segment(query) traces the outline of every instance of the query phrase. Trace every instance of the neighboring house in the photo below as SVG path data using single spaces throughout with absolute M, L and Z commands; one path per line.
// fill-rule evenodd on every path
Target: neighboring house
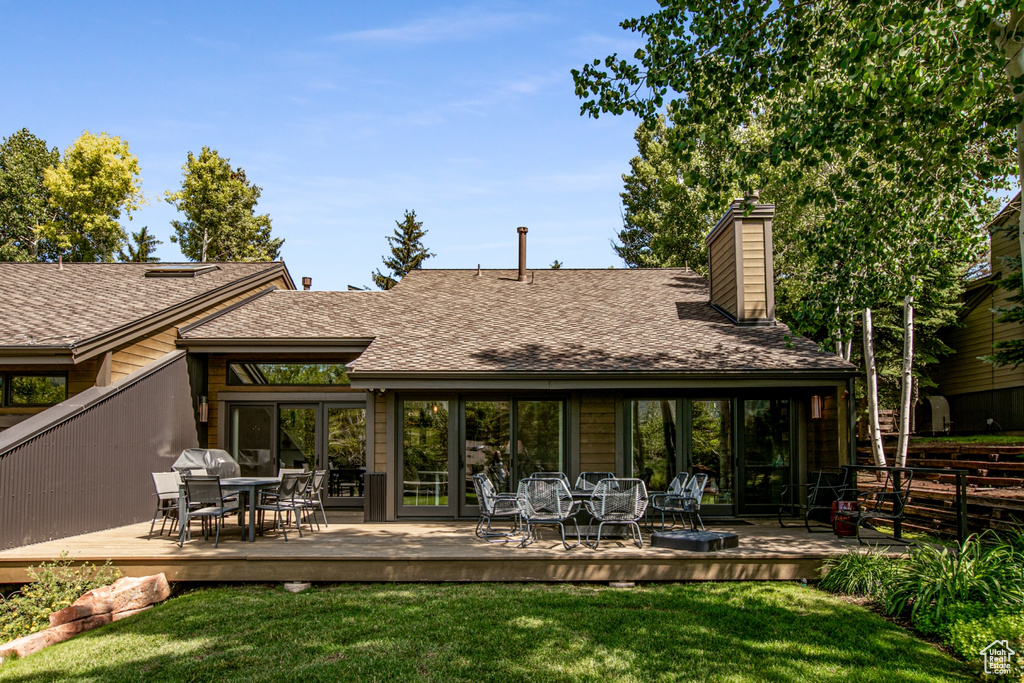
M 708 236 L 711 282 L 686 269 L 525 270 L 525 230 L 520 232 L 520 270 L 414 270 L 389 292 L 259 291 L 177 328 L 177 353 L 186 352 L 191 394 L 208 398 L 198 408 L 201 442 L 231 451 L 247 474 L 274 474 L 279 467 L 304 466 L 331 470 L 326 503 L 338 506 L 363 504 L 365 472 L 383 473 L 386 518 L 471 517 L 478 511 L 470 476 L 486 472 L 502 490 L 514 490 L 519 479 L 539 471 L 562 471 L 573 480 L 582 470 L 650 477 L 651 488 L 662 488 L 680 470 L 706 471 L 710 477 L 704 508 L 706 515 L 775 514 L 783 487 L 806 481 L 807 471 L 849 462 L 854 366 L 775 323 L 770 205 L 745 206 L 738 200 Z M 149 490 L 148 472 L 140 472 L 137 487 Z M 0 483 L 3 477 L 5 444 L 0 434 Z
M 1004 228 L 1016 226 L 1019 220 L 1020 198 L 1020 193 L 1000 213 L 990 225 L 990 248 L 986 261 L 965 290 L 959 325 L 939 333 L 941 338 L 954 350 L 953 354 L 942 359 L 934 376 L 938 385 L 931 394 L 944 397 L 948 403 L 950 432 L 971 432 L 1024 430 L 1024 367 L 997 366 L 985 361 L 981 357 L 992 355 L 995 342 L 1024 338 L 1024 326 L 1017 323 L 1000 323 L 998 309 L 1010 306 L 1011 291 L 997 285 L 1007 271 L 1003 258 L 1020 255 L 1020 248 L 1015 229 L 1009 232 Z M 919 424 L 918 431 L 928 431 L 928 426 Z

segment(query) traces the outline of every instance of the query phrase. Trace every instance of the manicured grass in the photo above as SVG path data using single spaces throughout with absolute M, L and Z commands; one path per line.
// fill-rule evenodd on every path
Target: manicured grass
M 429 680 L 434 681 L 814 681 L 969 681 L 964 665 L 865 609 L 807 587 L 784 583 L 701 584 L 649 586 L 623 590 L 577 585 L 348 585 L 321 587 L 295 596 L 275 587 L 249 586 L 196 590 L 173 599 L 149 611 L 0 667 L 0 680 L 147 681 L 353 681 Z

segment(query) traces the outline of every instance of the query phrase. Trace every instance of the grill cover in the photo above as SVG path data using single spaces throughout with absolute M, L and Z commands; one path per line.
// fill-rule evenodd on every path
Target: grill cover
M 240 476 L 240 468 L 238 464 L 227 451 L 218 449 L 193 448 L 195 449 L 185 449 L 174 463 L 172 469 L 180 472 L 184 472 L 196 469 L 205 469 L 210 474 L 225 478 Z

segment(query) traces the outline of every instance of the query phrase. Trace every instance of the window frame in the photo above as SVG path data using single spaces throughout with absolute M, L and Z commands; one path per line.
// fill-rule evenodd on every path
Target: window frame
M 51 407 L 69 399 L 69 373 L 56 371 L 6 371 L 0 373 L 0 382 L 2 382 L 2 391 L 0 391 L 0 405 L 4 408 L 28 408 Z M 12 399 L 13 393 L 13 378 L 31 378 L 42 377 L 56 377 L 64 379 L 64 397 L 60 400 L 53 403 L 14 403 Z

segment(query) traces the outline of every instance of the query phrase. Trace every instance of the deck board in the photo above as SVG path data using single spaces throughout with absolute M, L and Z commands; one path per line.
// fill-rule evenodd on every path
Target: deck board
M 328 528 L 301 537 L 290 531 L 286 542 L 279 532 L 269 532 L 251 544 L 240 540 L 239 528 L 231 522 L 224 527 L 219 548 L 202 538 L 196 525 L 192 540 L 180 548 L 167 535 L 146 539 L 149 523 L 131 525 L 0 552 L 0 583 L 21 583 L 28 579 L 27 568 L 55 558 L 65 552 L 77 562 L 103 563 L 109 559 L 127 576 L 141 576 L 163 571 L 171 581 L 606 581 L 765 580 L 816 579 L 823 560 L 859 547 L 854 539 L 838 539 L 829 533 L 810 534 L 802 527 L 782 528 L 770 521 L 733 525 L 719 523 L 713 529 L 738 533 L 739 547 L 707 554 L 651 547 L 647 533 L 643 550 L 624 540 L 603 540 L 597 552 L 583 546 L 565 551 L 553 531 L 542 532 L 542 539 L 525 549 L 513 544 L 488 544 L 474 537 L 472 522 L 361 523 L 361 513 L 331 512 Z

